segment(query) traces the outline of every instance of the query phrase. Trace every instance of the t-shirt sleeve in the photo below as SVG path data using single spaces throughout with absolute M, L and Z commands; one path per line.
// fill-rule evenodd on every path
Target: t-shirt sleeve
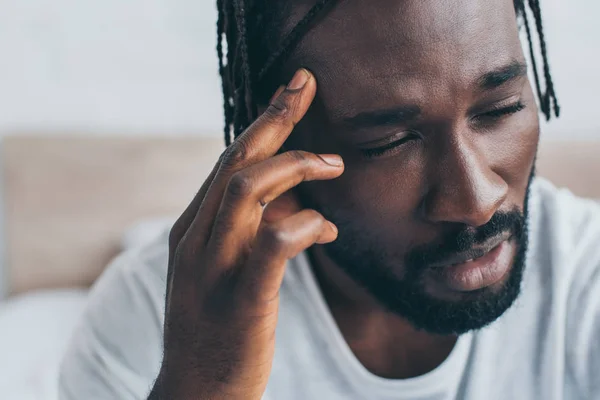
M 576 269 L 573 273 L 567 312 L 566 349 L 567 379 L 572 381 L 581 399 L 600 399 L 600 208 L 594 203 L 585 215 L 585 223 L 580 224 L 574 241 L 580 246 L 572 246 L 575 250 L 568 256 L 575 260 Z
M 583 378 L 581 383 L 585 393 L 587 394 L 586 399 L 600 399 L 600 263 L 599 263 L 589 283 L 589 291 L 587 295 L 588 301 L 581 304 L 582 309 L 581 318 L 579 325 L 578 341 L 580 341 L 581 347 L 579 356 L 582 361 L 581 366 L 586 369 L 581 371 Z M 600 240 L 598 245 L 600 248 Z
M 79 324 L 74 333 L 61 365 L 59 380 L 59 400 L 79 400 L 83 399 L 106 400 L 146 399 L 159 370 L 162 357 L 162 334 L 166 269 L 168 253 L 165 237 L 161 237 L 161 241 L 145 249 L 134 249 L 119 256 L 109 267 L 91 290 L 89 301 Z
M 592 340 L 590 348 L 591 349 L 590 360 L 588 367 L 588 371 L 590 392 L 590 399 L 600 399 L 600 304 L 598 304 L 598 308 L 596 310 L 596 316 L 594 326 L 591 330 L 591 340 Z M 600 285 L 598 285 L 598 292 L 600 292 Z
M 571 310 L 570 325 L 568 329 L 567 350 L 568 361 L 571 367 L 581 399 L 600 399 L 600 266 L 589 285 L 589 291 L 585 296 L 588 301 L 582 301 L 579 305 L 579 310 L 575 310 L 575 304 Z

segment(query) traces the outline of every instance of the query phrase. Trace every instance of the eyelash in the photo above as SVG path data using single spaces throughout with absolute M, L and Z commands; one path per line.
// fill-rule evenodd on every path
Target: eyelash
M 525 104 L 519 101 L 517 103 L 504 107 L 492 110 L 474 117 L 475 120 L 488 119 L 495 121 L 505 116 L 516 114 L 526 108 Z M 407 142 L 416 139 L 416 136 L 411 134 L 398 140 L 377 148 L 367 149 L 360 149 L 361 153 L 367 158 L 375 158 L 384 155 Z
M 363 155 L 367 158 L 373 158 L 381 156 L 391 151 L 407 142 L 415 139 L 417 135 L 409 134 L 401 139 L 394 141 L 383 146 L 377 148 L 365 149 L 360 150 Z
M 519 112 L 525 109 L 525 104 L 520 101 L 508 106 L 495 109 L 489 111 L 480 115 L 474 117 L 474 119 L 490 118 L 491 119 L 496 120 L 502 117 L 514 114 Z

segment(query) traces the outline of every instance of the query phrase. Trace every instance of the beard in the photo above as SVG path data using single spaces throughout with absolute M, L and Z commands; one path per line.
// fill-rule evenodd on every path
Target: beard
M 530 187 L 535 174 L 532 170 L 527 187 L 523 210 L 516 209 L 506 212 L 497 212 L 485 225 L 475 228 L 464 226 L 451 234 L 445 236 L 438 242 L 421 246 L 410 251 L 404 258 L 404 275 L 401 280 L 393 273 L 394 267 L 386 256 L 386 251 L 376 243 L 365 240 L 365 232 L 354 225 L 351 218 L 340 218 L 339 212 L 331 212 L 318 208 L 326 217 L 338 225 L 339 235 L 336 241 L 324 246 L 325 252 L 354 282 L 364 289 L 387 310 L 407 320 L 416 328 L 434 334 L 448 335 L 453 334 L 461 334 L 484 327 L 497 319 L 511 307 L 520 294 L 528 244 L 528 218 Z M 437 298 L 426 292 L 423 278 L 430 264 L 467 250 L 506 233 L 510 233 L 510 240 L 516 244 L 516 250 L 508 276 L 500 288 L 485 288 L 466 294 L 461 300 L 451 301 Z

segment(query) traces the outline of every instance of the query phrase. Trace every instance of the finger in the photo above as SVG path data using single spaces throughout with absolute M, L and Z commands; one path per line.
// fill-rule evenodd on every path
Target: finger
M 294 193 L 291 190 L 284 193 L 280 196 L 266 205 L 263 211 L 262 223 L 273 223 L 284 219 L 300 211 L 301 211 L 301 206 Z
M 317 211 L 307 209 L 276 223 L 263 225 L 257 236 L 247 263 L 239 273 L 244 295 L 247 300 L 269 301 L 276 297 L 283 278 L 286 261 L 296 256 L 301 252 L 315 244 L 322 244 L 334 241 L 337 237 L 338 231 L 334 224 L 328 221 Z
M 267 109 L 236 139 L 223 163 L 237 170 L 241 167 L 261 161 L 274 155 L 284 143 L 291 133 L 296 124 L 303 118 L 313 100 L 316 93 L 316 82 L 312 74 L 307 69 L 299 69 L 284 90 L 278 89 L 279 95 L 275 94 Z
M 175 250 L 177 246 L 187 231 L 193 221 L 208 190 L 213 181 L 220 166 L 222 155 L 221 155 L 210 173 L 193 199 L 181 215 L 174 224 L 170 231 L 169 240 L 170 249 Z M 174 251 L 170 251 L 169 264 L 171 264 Z
M 239 256 L 238 251 L 242 251 L 247 248 L 255 236 L 260 225 L 264 206 L 303 181 L 324 180 L 336 178 L 343 172 L 343 163 L 341 157 L 334 155 L 318 155 L 311 153 L 299 151 L 291 151 L 276 156 L 238 172 L 233 175 L 227 188 L 220 207 L 209 243 L 207 248 L 212 248 L 211 244 L 218 244 L 226 259 L 222 260 L 224 268 L 235 263 Z
M 285 90 L 286 86 L 284 85 L 280 85 L 271 98 L 270 97 L 269 104 L 270 104 Z
M 174 270 L 174 260 L 178 252 L 187 251 L 179 247 L 196 215 L 201 204 L 220 166 L 222 154 L 215 164 L 211 172 L 192 201 L 177 220 L 171 229 L 169 236 L 169 251 L 167 277 L 166 301 L 170 302 L 173 286 L 173 281 L 175 274 L 180 275 L 189 280 L 193 276 L 192 263 L 183 263 L 179 265 L 177 273 Z
M 193 230 L 199 235 L 213 226 L 215 217 L 221 203 L 222 196 L 232 174 L 250 165 L 264 160 L 275 154 L 285 141 L 294 127 L 305 114 L 316 93 L 316 82 L 312 75 L 306 69 L 300 69 L 283 92 L 273 100 L 267 109 L 225 152 L 219 171 L 200 208 L 193 223 Z M 201 241 L 209 239 L 202 234 Z

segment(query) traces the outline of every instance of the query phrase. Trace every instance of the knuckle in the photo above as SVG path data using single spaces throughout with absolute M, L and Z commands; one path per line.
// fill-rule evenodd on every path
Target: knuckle
M 266 245 L 271 249 L 276 252 L 280 251 L 286 247 L 290 240 L 289 235 L 284 231 L 275 225 L 267 225 L 263 230 L 263 239 Z
M 290 109 L 284 99 L 278 98 L 270 104 L 263 114 L 263 118 L 267 120 L 267 122 L 272 123 L 278 124 L 282 123 L 286 121 L 290 114 Z
M 323 221 L 325 220 L 322 214 L 317 211 L 313 209 L 307 209 L 306 212 L 310 218 L 317 220 L 321 220 Z
M 292 150 L 288 152 L 289 156 L 304 167 L 308 167 L 310 164 L 311 166 L 312 158 L 309 152 L 298 150 Z
M 305 211 L 308 218 L 319 223 L 320 225 L 324 224 L 326 220 L 325 219 L 322 214 L 315 210 L 310 209 L 306 210 Z
M 221 157 L 221 161 L 222 165 L 229 166 L 233 166 L 241 164 L 245 162 L 250 158 L 250 154 L 249 147 L 244 140 L 238 139 L 228 147 L 224 153 Z
M 229 195 L 235 198 L 241 198 L 249 196 L 253 192 L 255 185 L 254 179 L 250 176 L 246 174 L 238 172 L 233 175 L 230 179 L 227 190 Z

